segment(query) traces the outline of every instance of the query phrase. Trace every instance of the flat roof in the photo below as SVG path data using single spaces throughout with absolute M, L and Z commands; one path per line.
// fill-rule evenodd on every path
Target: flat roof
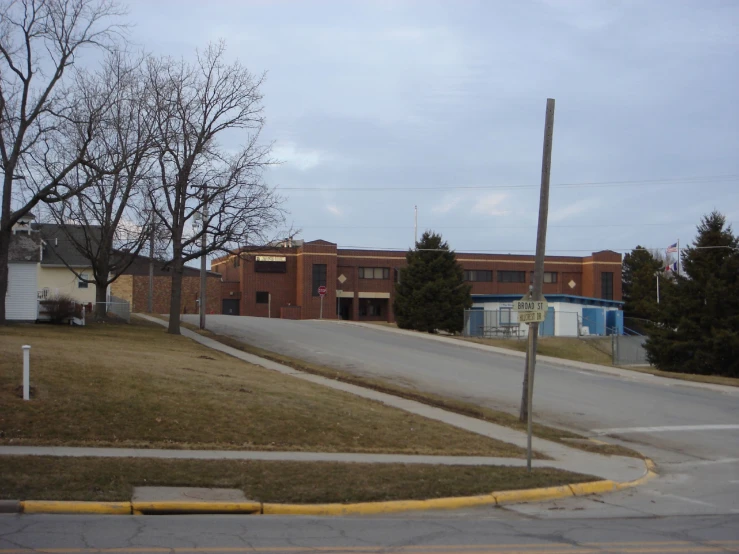
M 560 294 L 545 294 L 544 297 L 549 302 L 561 302 L 579 304 L 594 305 L 608 307 L 622 307 L 625 302 L 591 297 L 586 297 L 574 295 Z M 519 294 L 471 294 L 473 302 L 510 302 L 521 299 L 523 295 Z

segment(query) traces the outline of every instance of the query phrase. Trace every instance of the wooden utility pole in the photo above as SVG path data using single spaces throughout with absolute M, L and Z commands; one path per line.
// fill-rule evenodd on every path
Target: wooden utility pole
M 555 99 L 547 99 L 546 108 L 541 180 L 538 227 L 532 297 L 533 300 L 542 300 L 544 264 L 548 212 L 551 160 L 555 103 Z M 520 418 L 527 421 L 528 439 L 527 469 L 531 472 L 532 432 L 532 413 L 533 387 L 536 357 L 536 350 L 539 328 L 539 323 L 529 323 L 527 359 L 527 365 L 524 377 Z

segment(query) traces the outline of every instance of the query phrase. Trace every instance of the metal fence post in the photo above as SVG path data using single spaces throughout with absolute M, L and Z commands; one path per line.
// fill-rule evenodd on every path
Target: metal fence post
M 30 351 L 31 345 L 22 345 L 23 355 L 23 400 L 30 400 Z

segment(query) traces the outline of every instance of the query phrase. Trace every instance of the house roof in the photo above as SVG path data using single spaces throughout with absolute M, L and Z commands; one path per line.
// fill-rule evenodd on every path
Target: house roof
M 99 226 L 66 226 L 66 230 L 59 224 L 37 224 L 33 227 L 38 230 L 45 243 L 41 266 L 57 266 L 88 267 L 92 264 L 89 259 L 77 250 L 75 242 L 84 244 L 88 239 L 94 245 L 99 243 L 101 234 Z M 74 237 L 74 241 L 70 239 L 69 234 Z
M 315 240 L 304 243 L 307 245 L 315 245 L 332 246 L 336 246 L 336 244 L 331 242 L 320 239 Z
M 144 275 L 149 276 L 149 266 L 150 258 L 138 255 L 129 267 L 121 274 L 126 275 L 134 275 L 139 276 Z M 154 276 L 172 276 L 171 268 L 163 268 L 165 262 L 154 259 Z M 187 266 L 185 265 L 183 275 L 190 277 L 200 275 L 200 269 Z M 207 271 L 208 277 L 221 277 L 221 274 L 213 271 Z
M 40 261 L 41 253 L 40 249 L 41 241 L 39 234 L 32 232 L 30 234 L 24 232 L 20 233 L 15 233 L 11 235 L 9 250 L 9 263 L 37 263 Z

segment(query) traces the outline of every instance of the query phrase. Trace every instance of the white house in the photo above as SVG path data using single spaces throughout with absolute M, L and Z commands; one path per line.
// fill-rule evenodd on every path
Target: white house
M 40 233 L 31 229 L 34 216 L 29 214 L 21 218 L 14 226 L 9 251 L 8 274 L 9 278 L 5 301 L 6 313 L 6 319 L 10 321 L 35 321 L 37 317 L 37 277 L 38 265 L 41 259 L 41 242 Z

